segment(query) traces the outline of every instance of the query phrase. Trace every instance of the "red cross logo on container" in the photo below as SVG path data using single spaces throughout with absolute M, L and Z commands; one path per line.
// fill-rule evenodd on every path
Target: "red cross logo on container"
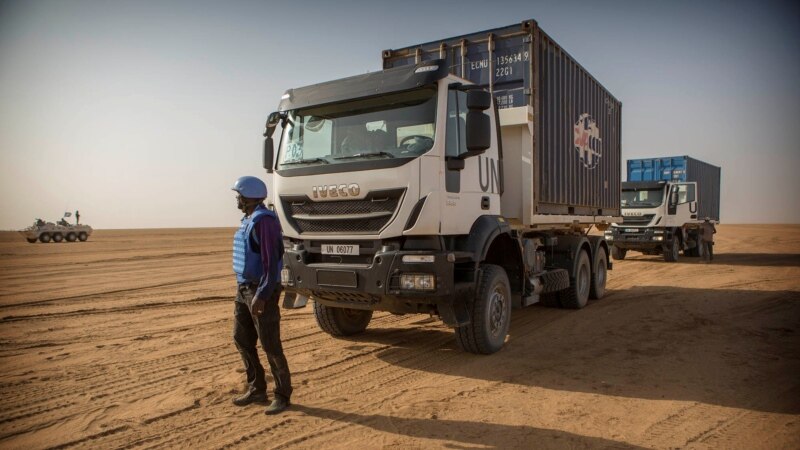
M 580 115 L 574 127 L 574 146 L 583 165 L 588 169 L 594 169 L 599 163 L 601 155 L 601 147 L 602 141 L 600 137 L 600 133 L 595 121 L 587 112 Z

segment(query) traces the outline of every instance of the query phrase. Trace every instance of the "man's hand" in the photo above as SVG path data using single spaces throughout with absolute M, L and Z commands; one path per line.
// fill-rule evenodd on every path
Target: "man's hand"
M 258 299 L 254 297 L 251 302 L 250 309 L 252 315 L 259 317 L 263 314 L 265 309 L 266 301 L 262 299 Z

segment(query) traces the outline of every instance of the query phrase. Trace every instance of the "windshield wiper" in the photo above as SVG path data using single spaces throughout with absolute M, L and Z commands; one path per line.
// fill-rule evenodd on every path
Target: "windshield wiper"
M 322 162 L 328 164 L 330 164 L 330 162 L 323 158 L 316 157 L 318 158 L 299 159 L 281 163 L 281 165 L 290 165 L 301 164 L 318 162 Z
M 385 151 L 379 151 L 377 152 L 365 152 L 349 155 L 334 157 L 334 159 L 338 160 L 345 159 L 349 159 L 362 157 L 379 156 L 387 156 L 392 158 L 396 157 L 393 154 Z

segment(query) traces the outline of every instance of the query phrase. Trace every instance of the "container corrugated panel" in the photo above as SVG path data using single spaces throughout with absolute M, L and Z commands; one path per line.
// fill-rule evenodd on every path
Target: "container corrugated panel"
M 698 218 L 708 217 L 719 222 L 720 213 L 721 168 L 688 156 L 675 156 L 673 157 L 649 158 L 628 160 L 627 165 L 627 181 L 663 181 L 696 182 L 698 187 Z
M 519 24 L 383 52 L 383 69 L 437 59 L 444 59 L 451 73 L 466 79 L 491 91 L 499 108 L 527 106 L 532 107 L 535 134 L 533 154 L 535 162 L 533 178 L 534 214 L 548 214 L 618 216 L 620 212 L 621 126 L 621 104 L 531 19 Z

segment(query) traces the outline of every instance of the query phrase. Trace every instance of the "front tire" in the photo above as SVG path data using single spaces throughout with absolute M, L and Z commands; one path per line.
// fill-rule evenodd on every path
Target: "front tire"
M 81 242 L 85 242 L 88 238 L 88 234 L 85 232 L 81 232 L 78 234 L 78 238 Z
M 559 298 L 562 308 L 575 309 L 583 308 L 587 304 L 591 287 L 591 268 L 588 254 L 582 250 L 579 253 L 577 266 L 568 289 L 559 292 Z
M 606 251 L 603 247 L 599 247 L 595 258 L 594 269 L 592 273 L 591 283 L 589 297 L 592 299 L 601 299 L 604 295 L 607 278 L 607 258 Z
M 680 251 L 680 241 L 678 237 L 673 237 L 669 243 L 664 247 L 664 260 L 667 262 L 675 262 L 678 260 Z
M 360 310 L 327 306 L 315 301 L 314 304 L 314 313 L 318 326 L 327 333 L 333 336 L 339 337 L 355 335 L 364 331 L 367 327 L 372 318 L 373 312 L 368 310 Z
M 474 300 L 469 307 L 470 321 L 468 325 L 457 327 L 455 331 L 457 343 L 462 350 L 477 354 L 491 354 L 500 350 L 504 344 L 510 326 L 511 304 L 511 296 L 510 285 L 507 275 L 502 267 L 490 264 L 483 264 Z
M 627 249 L 623 249 L 616 246 L 612 246 L 611 249 L 612 256 L 614 260 L 624 260 L 626 256 L 627 252 Z

